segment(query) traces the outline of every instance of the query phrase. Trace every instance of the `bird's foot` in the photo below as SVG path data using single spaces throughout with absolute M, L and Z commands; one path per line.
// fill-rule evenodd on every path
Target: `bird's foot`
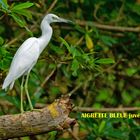
M 25 113 L 24 112 L 24 110 L 21 110 L 21 114 Z
M 42 110 L 38 109 L 34 109 L 34 108 L 30 111 L 35 111 L 42 112 Z
M 22 107 L 21 105 L 20 110 L 21 114 L 24 113 L 23 105 Z

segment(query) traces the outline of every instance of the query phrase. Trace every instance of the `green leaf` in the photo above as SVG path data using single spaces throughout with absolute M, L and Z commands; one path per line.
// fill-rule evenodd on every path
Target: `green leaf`
M 26 26 L 24 26 L 24 27 L 31 37 L 33 37 L 33 34 L 31 30 Z
M 100 124 L 98 130 L 99 134 L 103 132 L 106 124 L 106 121 L 103 120 Z
M 12 10 L 17 10 L 26 9 L 34 5 L 34 4 L 30 2 L 26 2 L 24 3 L 18 4 L 13 7 Z
M 6 48 L 0 47 L 0 68 L 1 70 L 5 70 L 9 68 L 10 63 L 12 59 L 12 58 L 11 54 L 5 49 Z
M 56 46 L 52 45 L 51 50 L 52 50 L 56 53 L 60 55 L 63 55 L 65 53 L 64 49 L 63 49 L 58 46 Z
M 79 50 L 73 46 L 69 46 L 69 45 L 64 39 L 60 37 L 60 39 L 64 45 L 65 45 L 69 52 L 70 53 L 72 54 L 73 58 L 76 56 L 80 56 L 83 55 L 79 52 L 81 51 L 77 51 Z
M 56 95 L 60 93 L 59 87 L 54 87 L 54 86 L 50 88 L 50 90 L 51 94 Z
M 72 55 L 74 59 L 75 56 L 81 56 L 80 50 L 79 52 L 78 49 L 73 46 L 71 46 L 69 50 L 69 51 Z
M 23 9 L 19 10 L 13 10 L 11 11 L 20 15 L 22 15 L 30 19 L 32 19 L 32 15 L 30 11 Z
M 8 101 L 14 105 L 18 108 L 20 108 L 20 100 L 18 100 L 18 98 L 14 96 L 10 96 L 6 94 L 6 95 L 1 97 L 1 99 L 7 100 Z
M 109 136 L 110 137 L 118 138 L 120 140 L 127 138 L 126 139 L 128 138 L 128 132 L 127 131 L 123 131 L 118 129 L 112 129 L 114 128 L 111 129 L 107 131 L 105 131 L 105 135 Z
M 74 59 L 72 62 L 71 70 L 73 71 L 72 75 L 73 73 L 73 76 L 77 76 L 77 71 L 79 68 L 79 61 L 78 63 L 77 59 Z
M 102 89 L 98 91 L 99 93 L 96 98 L 96 100 L 101 102 L 102 101 L 107 101 L 107 100 L 109 96 L 109 90 L 107 89 Z
M 56 139 L 57 131 L 53 131 L 48 133 L 49 137 L 49 140 L 55 140 Z
M 127 68 L 126 71 L 127 75 L 130 76 L 134 75 L 138 70 L 139 69 L 133 68 Z
M 4 40 L 1 36 L 0 38 L 0 44 L 1 46 L 4 42 Z
M 8 6 L 7 0 L 0 0 L 0 8 L 1 6 L 5 13 L 6 12 L 8 11 L 9 4 Z
M 123 91 L 122 94 L 122 98 L 124 102 L 128 105 L 131 104 L 133 96 L 132 98 L 131 94 L 126 91 Z
M 85 34 L 85 30 L 78 25 L 76 25 L 75 28 L 76 30 L 84 34 Z
M 7 0 L 0 0 L 0 3 L 5 6 L 8 6 Z
M 129 10 L 137 14 L 138 15 L 140 15 L 140 5 L 133 3 L 135 4 L 127 4 L 127 6 L 131 9 Z
M 106 126 L 105 126 L 103 131 L 101 132 L 105 134 L 102 135 L 113 138 L 117 138 L 117 140 L 119 139 L 120 140 L 127 139 L 128 137 L 129 132 L 127 128 L 122 126 L 122 125 L 121 120 L 123 123 L 124 120 L 119 118 L 117 119 L 110 119 L 106 120 Z M 116 124 L 119 124 L 120 123 L 119 127 L 120 126 L 122 127 L 116 128 L 114 128 L 115 123 Z
M 95 60 L 95 63 L 102 64 L 111 64 L 116 62 L 111 58 L 104 58 L 102 59 Z
M 67 48 L 70 53 L 70 47 L 68 43 L 61 37 L 60 38 L 60 39 L 62 42 Z
M 17 22 L 20 27 L 25 27 L 26 24 L 24 20 L 23 20 L 16 14 L 13 13 L 9 15 L 16 21 L 14 22 Z
M 29 140 L 31 139 L 27 136 L 28 137 L 22 137 L 22 140 Z
M 102 35 L 100 38 L 105 45 L 111 46 L 116 43 L 117 43 L 116 39 L 113 38 L 113 37 Z
M 1 98 L 7 95 L 5 91 L 4 90 L 0 90 L 0 98 Z
M 89 50 L 92 50 L 94 46 L 94 44 L 91 38 L 88 34 L 85 35 L 86 45 Z

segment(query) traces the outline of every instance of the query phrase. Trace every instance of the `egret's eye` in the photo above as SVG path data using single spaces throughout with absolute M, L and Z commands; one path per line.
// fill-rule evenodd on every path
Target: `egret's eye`
M 57 20 L 57 17 L 52 17 L 53 20 Z

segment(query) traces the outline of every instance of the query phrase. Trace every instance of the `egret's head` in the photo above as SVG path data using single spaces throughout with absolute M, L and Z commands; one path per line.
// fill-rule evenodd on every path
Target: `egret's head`
M 49 14 L 44 17 L 44 18 L 49 24 L 55 22 L 59 22 L 72 23 L 72 21 L 61 18 L 54 14 Z

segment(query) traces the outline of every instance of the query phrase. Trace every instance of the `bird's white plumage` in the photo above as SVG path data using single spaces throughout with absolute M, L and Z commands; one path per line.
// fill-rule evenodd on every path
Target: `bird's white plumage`
M 16 53 L 12 61 L 9 72 L 5 80 L 2 88 L 4 89 L 11 84 L 13 84 L 13 82 L 21 76 L 30 71 L 37 61 L 37 60 L 39 56 L 39 48 L 38 39 L 33 37 L 34 38 L 30 38 L 25 41 L 20 47 Z M 14 86 L 12 85 L 11 85 L 10 89 Z M 32 55 L 33 54 L 35 55 Z
M 13 59 L 10 67 L 9 72 L 7 76 L 4 81 L 2 88 L 2 89 L 6 89 L 9 85 L 10 87 L 10 89 L 12 89 L 15 81 L 17 79 L 23 75 L 30 72 L 33 67 L 36 63 L 40 54 L 45 48 L 49 42 L 52 36 L 52 28 L 50 25 L 50 23 L 55 22 L 71 22 L 68 20 L 66 20 L 57 16 L 53 14 L 49 14 L 45 16 L 42 21 L 41 24 L 42 35 L 38 38 L 32 37 L 24 41 L 24 42 L 17 51 Z

